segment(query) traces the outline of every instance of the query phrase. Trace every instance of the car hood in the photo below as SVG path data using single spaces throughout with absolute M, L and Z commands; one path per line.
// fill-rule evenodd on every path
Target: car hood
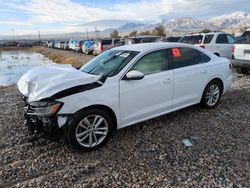
M 61 91 L 75 86 L 87 84 L 97 81 L 101 76 L 99 75 L 93 75 L 85 73 L 74 68 L 70 65 L 59 65 L 57 66 L 47 66 L 37 67 L 32 69 L 27 72 L 21 77 L 17 83 L 18 88 L 21 93 L 28 98 L 28 102 L 37 101 L 46 98 L 50 97 L 55 94 Z

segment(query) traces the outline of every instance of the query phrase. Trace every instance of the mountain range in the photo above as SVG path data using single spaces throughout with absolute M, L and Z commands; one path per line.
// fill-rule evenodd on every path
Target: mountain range
M 100 37 L 108 37 L 113 29 L 117 29 L 121 36 L 127 35 L 130 31 L 136 31 L 140 32 L 141 31 L 152 30 L 156 27 L 160 25 L 164 26 L 167 32 L 171 32 L 173 31 L 177 33 L 181 33 L 192 32 L 200 31 L 204 29 L 217 30 L 224 30 L 231 29 L 231 31 L 237 30 L 238 31 L 243 28 L 250 28 L 250 14 L 245 12 L 238 11 L 233 13 L 219 16 L 206 20 L 202 20 L 191 18 L 181 18 L 169 20 L 164 18 L 159 20 L 136 21 L 130 20 L 98 20 L 78 25 L 79 29 L 79 32 L 68 33 L 62 34 L 53 34 L 42 35 L 43 38 L 50 39 L 75 38 L 81 38 L 86 35 L 86 28 L 97 28 L 102 31 L 100 31 Z M 20 36 L 20 38 L 38 38 L 34 35 L 27 35 L 25 36 Z M 95 37 L 95 31 L 89 31 L 87 36 Z M 0 36 L 2 39 L 10 38 L 13 36 Z
M 250 14 L 243 12 L 234 12 L 234 13 L 222 15 L 217 17 L 215 17 L 205 21 L 192 18 L 184 18 L 168 20 L 164 19 L 159 20 L 155 21 L 154 22 L 149 24 L 127 23 L 121 26 L 116 28 L 121 33 L 135 30 L 140 31 L 147 30 L 151 30 L 160 25 L 164 26 L 167 30 L 171 29 L 178 32 L 188 32 L 205 29 L 215 30 L 236 29 L 242 28 L 245 27 L 249 27 L 250 29 Z

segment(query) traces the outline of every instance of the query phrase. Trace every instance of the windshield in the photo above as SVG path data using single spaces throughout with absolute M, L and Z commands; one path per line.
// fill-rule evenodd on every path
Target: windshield
M 134 51 L 114 50 L 110 50 L 103 53 L 90 61 L 86 64 L 81 67 L 83 68 L 79 69 L 84 72 L 89 74 L 102 75 L 110 77 L 115 75 L 122 70 L 122 68 L 126 66 L 139 52 Z
M 238 39 L 237 43 L 240 44 L 250 44 L 250 31 L 246 31 L 246 33 L 245 31 L 239 39 Z
M 179 42 L 181 43 L 196 44 L 201 44 L 203 36 L 201 35 L 194 35 L 190 36 L 185 36 L 182 38 L 181 38 Z

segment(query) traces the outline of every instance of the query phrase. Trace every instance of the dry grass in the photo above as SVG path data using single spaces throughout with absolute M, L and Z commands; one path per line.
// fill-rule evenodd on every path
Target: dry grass
M 23 47 L 19 48 L 15 47 L 7 48 L 0 48 L 0 52 L 3 51 L 11 50 L 30 51 L 37 52 L 42 54 L 47 57 L 54 62 L 60 64 L 70 64 L 75 67 L 80 67 L 94 57 L 95 56 L 90 55 L 86 55 L 81 53 L 78 53 L 73 51 L 56 49 L 49 48 L 41 46 L 38 46 L 34 47 Z

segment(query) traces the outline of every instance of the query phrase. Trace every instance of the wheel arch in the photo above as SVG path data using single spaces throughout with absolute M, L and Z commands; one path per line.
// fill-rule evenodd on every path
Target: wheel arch
M 108 113 L 110 116 L 114 124 L 114 128 L 117 129 L 118 129 L 118 124 L 116 115 L 114 111 L 109 107 L 105 105 L 95 104 L 97 105 L 92 105 L 85 107 L 81 109 L 76 112 L 77 113 L 81 111 L 85 111 L 91 109 L 100 109 Z
M 222 79 L 218 77 L 216 77 L 211 79 L 210 79 L 207 83 L 202 93 L 202 95 L 200 99 L 201 102 L 202 98 L 202 97 L 208 84 L 213 81 L 215 81 L 219 83 L 220 83 L 222 91 L 222 95 L 224 91 L 224 84 Z
M 217 56 L 220 57 L 220 54 L 217 52 L 216 52 L 213 54 Z

